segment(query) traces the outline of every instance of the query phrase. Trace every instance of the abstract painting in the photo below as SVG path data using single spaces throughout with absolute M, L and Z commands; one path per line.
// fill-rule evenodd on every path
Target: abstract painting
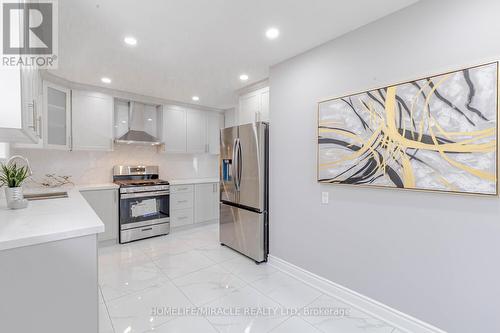
M 498 61 L 457 71 L 320 102 L 318 110 L 318 181 L 322 183 L 342 184 L 471 194 L 498 195 L 497 176 Z

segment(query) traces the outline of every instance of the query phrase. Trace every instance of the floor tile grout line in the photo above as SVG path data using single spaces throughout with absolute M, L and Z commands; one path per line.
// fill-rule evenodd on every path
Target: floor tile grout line
M 158 286 L 159 285 L 163 284 L 164 281 L 160 281 L 156 283 L 155 283 L 143 288 L 137 290 L 131 291 L 117 297 L 107 300 L 109 302 L 113 302 L 123 298 L 129 296 L 140 293 L 148 289 L 150 289 Z M 168 280 L 168 276 L 166 279 Z M 171 282 L 170 279 L 169 282 Z
M 310 326 L 319 332 L 323 332 L 321 331 L 313 325 L 308 322 L 297 316 L 291 316 L 286 319 L 286 320 L 282 322 L 277 326 L 276 326 L 269 331 L 267 332 L 270 333 L 271 333 L 287 322 L 294 318 L 298 318 L 303 321 L 308 325 Z
M 320 299 L 324 296 L 328 296 L 325 293 L 321 292 L 320 295 L 310 302 L 308 303 L 303 307 L 300 309 L 302 310 L 309 306 L 310 306 L 314 303 Z M 306 319 L 304 317 L 300 317 L 299 315 L 299 319 L 300 318 L 315 328 L 321 331 L 317 326 L 310 322 Z
M 131 291 L 112 299 L 107 300 L 111 302 L 115 301 L 124 297 L 132 295 L 154 287 L 158 285 L 158 284 L 162 284 L 164 282 L 161 280 L 156 283 L 149 285 L 146 287 L 137 290 Z M 166 275 L 164 271 L 162 270 L 153 262 L 153 263 L 163 277 L 170 282 L 172 282 L 170 278 Z M 107 301 L 106 300 L 102 291 L 102 287 L 100 283 L 101 288 L 101 292 L 103 296 L 103 300 Z
M 177 277 L 169 277 L 170 280 L 178 279 L 179 278 L 187 275 L 190 274 L 194 273 L 212 266 L 214 266 L 218 264 L 216 263 L 211 260 L 210 260 L 212 263 L 212 265 L 206 266 L 203 267 L 187 273 Z M 165 272 L 165 268 L 162 267 L 155 263 L 164 274 L 168 274 Z
M 99 286 L 99 291 L 103 300 L 103 301 L 109 321 L 111 324 L 111 328 L 112 326 L 113 333 L 117 333 L 116 332 L 113 321 L 112 322 L 111 316 L 109 312 L 108 306 L 105 299 L 104 298 L 101 288 Z
M 302 310 L 308 306 L 309 305 L 313 303 L 323 296 L 324 294 L 320 292 L 320 295 L 316 296 L 313 300 L 305 304 L 305 305 L 300 307 L 300 310 Z M 276 300 L 270 296 L 265 295 L 275 301 L 277 303 L 284 307 L 286 307 L 285 305 L 281 303 L 277 300 Z M 252 287 L 258 291 L 259 291 L 255 286 L 251 285 Z M 261 293 L 263 294 L 262 291 Z M 293 317 L 292 315 L 291 317 Z
M 229 273 L 244 283 L 243 284 L 241 287 L 236 288 L 233 290 L 221 296 L 211 300 L 205 302 L 199 305 L 201 306 L 198 307 L 205 307 L 209 304 L 217 301 L 231 294 L 232 293 L 240 290 L 243 289 L 248 286 L 248 283 L 241 279 L 231 273 Z

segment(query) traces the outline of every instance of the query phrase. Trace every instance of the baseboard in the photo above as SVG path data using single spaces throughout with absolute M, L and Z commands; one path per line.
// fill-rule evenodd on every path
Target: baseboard
M 292 264 L 282 259 L 269 255 L 268 263 L 281 271 L 290 275 L 327 294 L 337 298 L 344 302 L 388 323 L 397 328 L 405 332 L 412 333 L 446 333 L 446 332 L 411 316 L 394 309 L 388 306 L 356 292 L 333 282 Z

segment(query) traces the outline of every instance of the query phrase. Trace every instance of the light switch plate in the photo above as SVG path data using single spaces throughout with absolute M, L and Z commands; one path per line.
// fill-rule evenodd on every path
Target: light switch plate
M 328 204 L 329 202 L 329 192 L 322 192 L 322 204 Z

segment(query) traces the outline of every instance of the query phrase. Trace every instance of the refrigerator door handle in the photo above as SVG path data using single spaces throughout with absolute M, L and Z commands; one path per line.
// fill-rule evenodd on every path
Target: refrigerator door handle
M 238 154 L 238 146 L 239 140 L 237 137 L 234 141 L 233 146 L 233 161 L 232 176 L 236 191 L 239 191 L 238 176 L 238 167 L 239 169 L 238 162 L 239 161 Z
M 238 164 L 237 162 L 238 168 L 238 191 L 241 187 L 241 180 L 243 163 L 242 162 L 242 153 L 241 142 L 239 138 L 238 140 Z

